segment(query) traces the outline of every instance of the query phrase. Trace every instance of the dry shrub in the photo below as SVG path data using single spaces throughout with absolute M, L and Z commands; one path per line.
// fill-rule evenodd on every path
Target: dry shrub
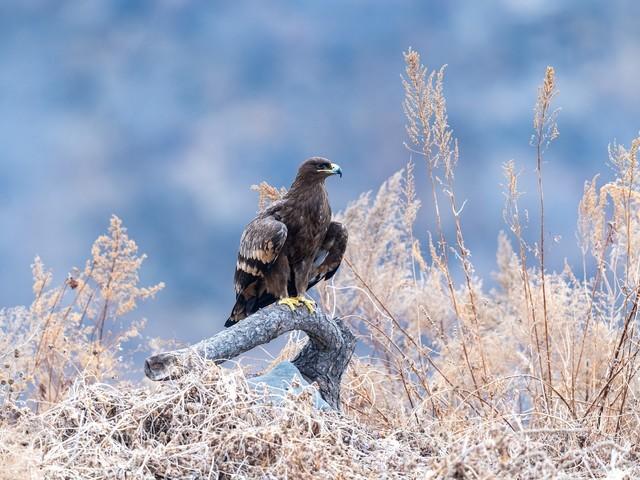
M 21 307 L 0 310 L 0 361 L 3 367 L 0 371 L 0 394 L 3 403 L 21 398 L 35 400 L 38 407 L 53 404 L 62 398 L 76 378 L 100 380 L 114 378 L 126 368 L 122 350 L 127 341 L 140 336 L 144 321 L 123 322 L 123 316 L 135 309 L 137 302 L 154 296 L 164 285 L 160 284 L 147 288 L 139 287 L 138 272 L 146 256 L 138 254 L 138 247 L 129 237 L 119 218 L 112 216 L 108 235 L 102 235 L 95 241 L 91 250 L 91 258 L 82 270 L 74 270 L 60 286 L 52 286 L 53 275 L 37 256 L 32 267 L 34 300 L 29 308 Z
M 578 229 L 585 261 L 578 275 L 566 264 L 561 272 L 550 272 L 545 264 L 544 198 L 542 168 L 547 147 L 559 135 L 556 123 L 558 111 L 551 106 L 557 94 L 554 68 L 547 68 L 534 111 L 534 145 L 539 202 L 539 237 L 533 242 L 524 236 L 529 218 L 518 209 L 518 174 L 514 162 L 505 163 L 505 221 L 512 238 L 502 232 L 499 237 L 497 287 L 487 291 L 475 272 L 462 232 L 463 206 L 456 198 L 454 176 L 460 153 L 447 118 L 443 89 L 444 69 L 429 73 L 414 50 L 405 53 L 406 69 L 404 81 L 409 149 L 424 159 L 434 214 L 433 237 L 427 237 L 424 248 L 414 236 L 413 227 L 418 207 L 413 162 L 382 185 L 376 195 L 364 194 L 338 216 L 351 231 L 345 267 L 330 285 L 322 286 L 321 297 L 325 306 L 358 325 L 360 337 L 372 350 L 368 358 L 355 359 L 350 368 L 344 398 L 346 410 L 368 424 L 414 430 L 436 423 L 466 443 L 487 425 L 495 425 L 504 434 L 536 431 L 563 432 L 564 453 L 573 458 L 590 449 L 607 449 L 606 445 L 633 445 L 638 441 L 640 384 L 637 377 L 639 345 L 636 322 L 640 282 L 640 182 L 638 172 L 639 137 L 628 149 L 616 144 L 610 147 L 610 160 L 617 177 L 598 189 L 596 179 L 587 183 L 580 207 Z M 536 435 L 537 443 L 552 448 L 553 436 Z M 446 238 L 444 222 L 454 226 L 454 239 Z M 453 278 L 463 278 L 462 285 L 455 285 Z M 589 469 L 587 460 L 576 469 Z

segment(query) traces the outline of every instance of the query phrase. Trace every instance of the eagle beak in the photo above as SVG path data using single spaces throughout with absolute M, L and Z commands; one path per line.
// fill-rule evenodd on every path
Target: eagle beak
M 336 174 L 342 177 L 342 171 L 340 166 L 336 164 L 332 163 L 331 166 L 331 170 L 332 174 Z

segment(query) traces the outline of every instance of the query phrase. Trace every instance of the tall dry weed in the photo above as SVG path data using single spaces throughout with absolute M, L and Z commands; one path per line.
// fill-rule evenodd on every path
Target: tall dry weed
M 403 82 L 406 93 L 404 105 L 411 153 L 424 159 L 435 222 L 434 233 L 419 242 L 413 228 L 418 209 L 413 162 L 386 181 L 376 194 L 364 194 L 337 217 L 348 225 L 351 237 L 344 268 L 331 284 L 322 288 L 322 301 L 358 326 L 362 340 L 371 347 L 370 355 L 353 363 L 346 400 L 356 414 L 371 421 L 423 425 L 435 419 L 462 428 L 478 421 L 500 421 L 505 428 L 517 431 L 530 428 L 585 429 L 585 436 L 616 435 L 636 440 L 638 383 L 637 376 L 638 334 L 636 326 L 639 262 L 638 185 L 637 164 L 640 139 L 634 140 L 628 149 L 614 144 L 609 151 L 617 178 L 598 189 L 594 181 L 587 184 L 579 210 L 578 232 L 585 261 L 580 276 L 567 264 L 560 272 L 550 271 L 545 263 L 544 197 L 542 167 L 546 150 L 558 135 L 555 72 L 550 66 L 545 72 L 534 112 L 533 142 L 540 209 L 538 239 L 527 238 L 528 216 L 519 209 L 519 174 L 514 162 L 505 163 L 505 223 L 511 236 L 499 235 L 497 288 L 486 291 L 475 272 L 464 237 L 463 224 L 464 203 L 457 200 L 454 179 L 461 155 L 447 118 L 444 94 L 444 70 L 428 71 L 415 50 L 405 53 L 406 70 Z M 443 224 L 447 221 L 454 226 L 454 238 L 447 238 Z M 462 277 L 463 283 L 457 286 L 453 279 Z
M 40 257 L 36 257 L 32 266 L 34 302 L 28 306 L 0 310 L 0 361 L 3 367 L 0 373 L 0 390 L 4 403 L 21 397 L 35 400 L 37 404 L 47 406 L 60 400 L 76 378 L 91 378 L 95 381 L 117 377 L 124 369 L 126 358 L 122 348 L 129 340 L 140 336 L 145 322 L 141 320 L 125 321 L 125 315 L 135 309 L 137 302 L 152 297 L 164 286 L 160 284 L 146 288 L 140 287 L 138 273 L 146 255 L 139 255 L 136 243 L 128 237 L 126 229 L 118 217 L 112 216 L 108 234 L 100 236 L 93 244 L 90 258 L 82 270 L 74 269 L 61 285 L 53 286 L 53 273 L 47 270 Z

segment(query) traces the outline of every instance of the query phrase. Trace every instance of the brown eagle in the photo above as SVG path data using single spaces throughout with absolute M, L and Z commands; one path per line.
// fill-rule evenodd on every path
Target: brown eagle
M 343 176 L 340 167 L 323 158 L 315 157 L 305 161 L 299 168 L 296 178 L 285 196 L 261 212 L 246 227 L 241 237 L 234 279 L 236 296 L 236 302 L 224 327 L 230 326 L 276 301 L 293 309 L 304 304 L 311 313 L 316 304 L 305 296 L 306 291 L 322 280 L 328 280 L 335 274 L 342 260 L 347 244 L 347 229 L 341 224 L 331 220 L 331 210 L 324 182 L 327 177 L 337 174 Z

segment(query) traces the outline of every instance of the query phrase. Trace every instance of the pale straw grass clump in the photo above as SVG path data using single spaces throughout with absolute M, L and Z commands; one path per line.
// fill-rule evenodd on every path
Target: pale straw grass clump
M 56 479 L 73 478 L 323 478 L 422 478 L 428 471 L 429 460 L 392 432 L 380 433 L 336 412 L 319 412 L 314 409 L 311 386 L 297 396 L 285 396 L 280 404 L 272 404 L 260 393 L 249 388 L 240 369 L 223 369 L 194 359 L 196 369 L 177 381 L 160 384 L 157 388 L 118 388 L 102 383 L 88 385 L 81 381 L 74 384 L 66 399 L 39 416 L 25 410 L 0 431 L 5 436 L 0 446 L 0 458 L 4 462 L 0 478 L 17 478 L 19 474 Z M 15 456 L 19 450 L 29 455 Z
M 497 422 L 473 420 L 460 429 L 431 418 L 420 428 L 407 424 L 394 427 L 373 426 L 348 414 L 315 410 L 311 386 L 296 395 L 287 394 L 276 403 L 248 385 L 241 369 L 223 369 L 194 357 L 194 370 L 180 379 L 150 387 L 114 386 L 102 383 L 88 384 L 79 379 L 69 391 L 65 399 L 39 415 L 28 409 L 4 408 L 0 432 L 0 479 L 42 478 L 149 479 L 167 478 L 218 479 L 269 478 L 405 479 L 454 478 L 587 478 L 614 473 L 633 476 L 639 474 L 637 448 L 631 445 L 621 446 L 606 438 L 579 448 L 585 433 L 578 429 L 533 429 L 517 432 L 507 431 Z

